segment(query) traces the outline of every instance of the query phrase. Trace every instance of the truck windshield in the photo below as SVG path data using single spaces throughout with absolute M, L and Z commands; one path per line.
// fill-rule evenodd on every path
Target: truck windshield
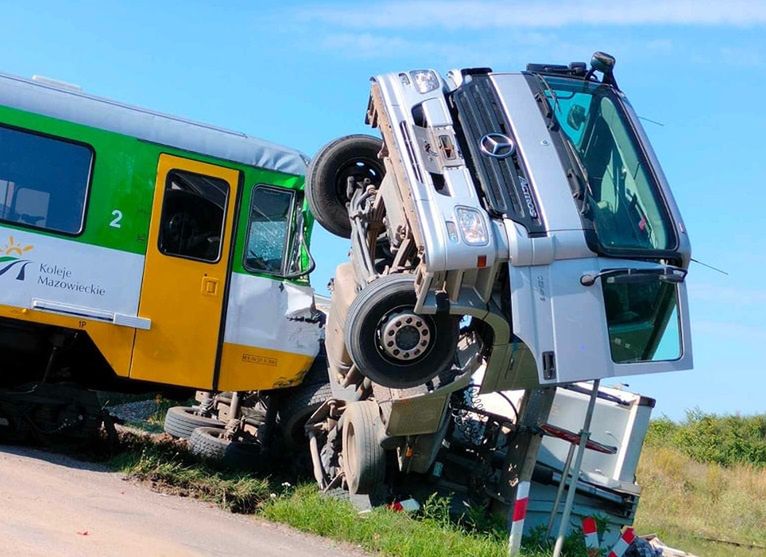
M 586 184 L 583 200 L 583 216 L 592 222 L 601 252 L 612 254 L 638 250 L 645 252 L 671 250 L 676 247 L 676 240 L 670 219 L 657 184 L 639 142 L 623 108 L 622 101 L 611 87 L 597 83 L 556 77 L 540 76 L 548 103 L 557 120 L 564 141 L 568 141 L 579 161 Z

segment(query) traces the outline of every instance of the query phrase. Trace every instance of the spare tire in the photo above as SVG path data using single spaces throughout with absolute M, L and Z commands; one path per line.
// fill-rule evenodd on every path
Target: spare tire
M 191 407 L 177 406 L 169 409 L 166 414 L 164 424 L 164 431 L 170 435 L 177 438 L 187 439 L 191 437 L 192 433 L 196 428 L 205 427 L 223 428 L 225 424 L 217 419 L 201 416 L 195 413 L 199 407 Z
M 311 211 L 319 223 L 331 233 L 349 239 L 351 230 L 347 206 L 349 199 L 347 191 L 348 178 L 352 177 L 358 182 L 362 182 L 365 178 L 375 185 L 380 185 L 385 171 L 383 163 L 378 156 L 382 148 L 382 141 L 378 138 L 368 135 L 357 134 L 342 137 L 331 142 L 320 149 L 309 165 L 306 180 L 306 195 Z

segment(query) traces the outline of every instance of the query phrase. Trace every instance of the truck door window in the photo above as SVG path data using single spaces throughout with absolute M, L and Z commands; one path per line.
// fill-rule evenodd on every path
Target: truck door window
M 93 159 L 93 151 L 87 146 L 19 130 L 0 126 L 0 220 L 20 225 L 74 235 L 82 232 L 87 192 Z
M 263 272 L 273 274 L 284 274 L 285 255 L 288 251 L 293 210 L 294 196 L 293 191 L 266 186 L 256 186 L 253 190 L 249 217 L 247 243 L 245 248 L 244 265 L 246 269 L 255 272 Z
M 682 356 L 681 332 L 678 314 L 677 287 L 673 284 L 661 282 L 656 276 L 649 275 L 643 280 L 626 284 L 611 283 L 608 279 L 603 285 L 605 307 L 609 333 L 612 358 L 615 363 L 633 363 L 637 362 L 675 360 Z
M 173 170 L 168 173 L 164 193 L 159 240 L 159 249 L 163 254 L 216 263 L 220 257 L 220 248 L 223 231 L 225 210 L 229 192 L 229 184 L 224 180 L 180 170 Z

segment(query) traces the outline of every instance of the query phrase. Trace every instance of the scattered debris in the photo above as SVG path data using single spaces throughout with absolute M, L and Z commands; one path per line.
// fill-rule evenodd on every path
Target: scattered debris
M 389 505 L 389 508 L 397 512 L 401 512 L 412 513 L 416 512 L 420 510 L 421 506 L 418 501 L 412 498 L 409 498 L 404 500 L 399 501 L 395 501 Z
M 670 547 L 665 544 L 654 534 L 643 536 L 640 537 L 642 539 L 648 542 L 651 547 L 660 551 L 663 557 L 699 557 L 694 554 Z

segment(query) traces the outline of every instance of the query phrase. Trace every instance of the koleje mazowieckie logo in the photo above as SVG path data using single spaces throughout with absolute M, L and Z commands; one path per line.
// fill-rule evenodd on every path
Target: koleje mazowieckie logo
M 0 276 L 12 270 L 16 272 L 16 280 L 25 280 L 25 268 L 33 261 L 23 258 L 25 254 L 33 249 L 33 245 L 23 245 L 16 242 L 13 236 L 9 236 L 8 241 L 6 246 L 0 248 Z

